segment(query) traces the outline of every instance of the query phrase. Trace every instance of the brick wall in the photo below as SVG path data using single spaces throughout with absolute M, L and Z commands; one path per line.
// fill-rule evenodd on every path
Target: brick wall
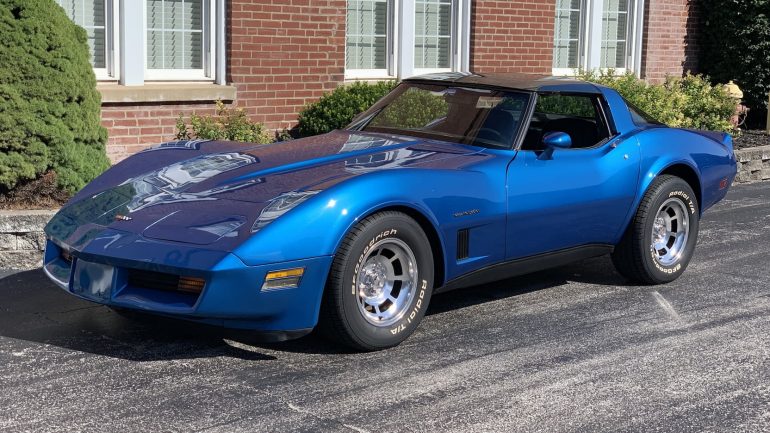
M 105 104 L 102 108 L 102 125 L 108 129 L 109 135 L 107 149 L 108 156 L 114 163 L 151 145 L 171 140 L 176 136 L 176 121 L 181 112 L 188 120 L 191 113 L 204 114 L 213 114 L 215 109 L 213 104 L 144 104 L 136 105 L 114 104 Z
M 689 70 L 695 72 L 697 68 L 697 22 L 698 12 L 695 0 L 648 0 L 645 5 L 645 22 L 643 42 L 642 65 L 642 76 L 651 81 L 662 81 L 667 74 L 679 76 Z
M 264 123 L 269 129 L 281 129 L 293 126 L 296 122 L 296 115 L 305 103 L 318 99 L 324 91 L 331 90 L 344 81 L 345 24 L 346 0 L 233 0 L 228 3 L 228 82 L 237 87 L 236 106 L 245 108 L 253 121 Z M 214 104 L 178 104 L 104 104 L 102 111 L 102 123 L 109 131 L 107 151 L 112 161 L 118 161 L 150 145 L 172 139 L 176 133 L 175 125 L 179 113 L 210 114 L 214 112 Z
M 555 9 L 555 1 L 531 0 L 510 0 L 506 1 L 474 0 L 471 21 L 471 70 L 475 72 L 516 72 L 550 74 L 552 67 Z
M 229 62 L 229 79 L 238 89 L 238 105 L 247 109 L 253 120 L 265 123 L 270 128 L 282 128 L 292 126 L 296 121 L 296 114 L 306 102 L 317 99 L 322 93 L 338 86 L 344 80 L 346 0 L 233 0 L 230 7 L 228 56 Z

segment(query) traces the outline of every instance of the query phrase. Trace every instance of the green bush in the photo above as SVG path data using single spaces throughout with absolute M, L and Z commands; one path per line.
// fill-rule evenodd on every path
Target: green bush
M 177 139 L 189 139 L 226 140 L 264 144 L 272 142 L 272 135 L 266 130 L 262 124 L 251 122 L 243 109 L 228 108 L 220 101 L 216 102 L 216 116 L 204 116 L 193 114 L 190 119 L 189 126 L 181 113 L 177 121 Z
M 394 88 L 396 84 L 394 81 L 370 83 L 358 82 L 348 85 L 340 86 L 330 93 L 323 95 L 319 101 L 309 104 L 299 113 L 298 124 L 299 133 L 303 136 L 317 135 L 347 126 L 356 115 L 364 111 Z
M 745 103 L 759 115 L 752 116 L 763 124 L 764 118 L 763 113 L 767 107 L 768 93 L 770 89 L 770 0 L 710 0 L 707 6 L 702 7 L 701 26 L 699 34 L 700 57 L 699 62 L 700 69 L 719 82 L 734 80 L 743 90 Z
M 541 113 L 548 113 L 588 118 L 593 118 L 596 112 L 590 97 L 575 97 L 558 94 L 551 95 L 545 95 L 538 98 L 535 111 Z
M 736 107 L 736 102 L 726 94 L 721 85 L 711 85 L 707 77 L 688 74 L 683 77 L 668 77 L 662 84 L 649 84 L 630 73 L 619 76 L 613 75 L 611 70 L 605 73 L 581 73 L 580 78 L 613 88 L 634 105 L 657 120 L 670 126 L 732 132 L 733 126 L 730 121 Z
M 55 171 L 57 186 L 70 193 L 79 189 L 109 166 L 105 151 L 107 132 L 100 124 L 100 95 L 96 89 L 96 81 L 90 61 L 85 31 L 73 23 L 53 0 L 0 0 L 0 102 L 0 192 L 6 193 L 18 184 L 30 181 L 50 170 Z
M 442 95 L 436 94 L 426 90 L 412 87 L 402 94 L 389 105 L 377 116 L 372 121 L 371 126 L 395 126 L 409 128 L 420 128 L 433 121 L 447 115 L 449 106 Z

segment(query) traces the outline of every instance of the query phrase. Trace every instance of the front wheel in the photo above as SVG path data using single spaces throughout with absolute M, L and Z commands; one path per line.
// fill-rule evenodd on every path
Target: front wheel
M 621 241 L 613 252 L 612 259 L 617 270 L 628 279 L 645 284 L 658 284 L 670 282 L 679 277 L 690 262 L 697 240 L 699 224 L 699 211 L 695 193 L 686 181 L 674 176 L 664 175 L 655 179 L 644 196 L 635 215 Z
M 357 350 L 379 350 L 399 344 L 412 334 L 423 317 L 431 297 L 433 284 L 433 258 L 429 241 L 419 225 L 407 215 L 398 212 L 386 211 L 368 217 L 354 227 L 345 237 L 334 259 L 324 295 L 319 326 L 324 335 Z

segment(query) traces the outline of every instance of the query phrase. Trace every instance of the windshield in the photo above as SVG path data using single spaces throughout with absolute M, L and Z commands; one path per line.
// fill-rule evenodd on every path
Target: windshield
M 520 128 L 530 95 L 526 92 L 506 91 L 428 84 L 402 83 L 400 86 L 366 112 L 350 127 L 363 131 L 410 135 L 433 139 L 494 148 L 511 148 Z

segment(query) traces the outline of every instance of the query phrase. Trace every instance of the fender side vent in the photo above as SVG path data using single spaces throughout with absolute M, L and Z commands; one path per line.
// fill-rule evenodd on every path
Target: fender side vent
M 460 229 L 457 234 L 457 261 L 465 259 L 469 257 L 469 229 Z

